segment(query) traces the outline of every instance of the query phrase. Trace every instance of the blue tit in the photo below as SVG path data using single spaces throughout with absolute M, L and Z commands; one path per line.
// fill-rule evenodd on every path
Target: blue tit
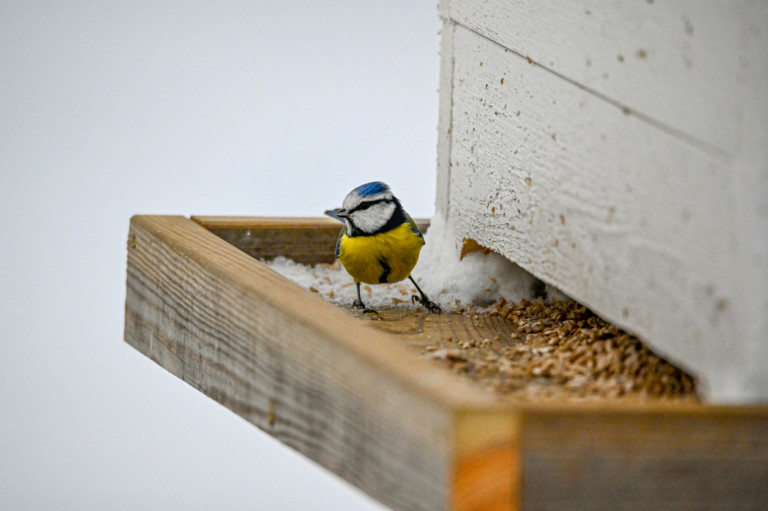
M 410 274 L 417 262 L 424 241 L 423 236 L 412 219 L 403 209 L 400 202 L 384 182 L 372 182 L 357 187 L 346 196 L 341 208 L 325 211 L 326 214 L 344 223 L 337 240 L 335 254 L 355 282 L 357 293 L 353 306 L 366 312 L 377 313 L 373 309 L 367 308 L 361 298 L 360 283 L 374 284 L 393 283 L 409 278 L 420 294 L 412 295 L 412 302 L 418 302 L 431 312 L 441 312 L 440 306 L 429 300 Z

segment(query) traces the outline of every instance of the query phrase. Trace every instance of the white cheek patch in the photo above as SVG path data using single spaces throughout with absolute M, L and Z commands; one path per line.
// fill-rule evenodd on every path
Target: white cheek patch
M 360 230 L 367 233 L 373 233 L 382 228 L 389 220 L 395 211 L 396 205 L 391 202 L 383 202 L 372 206 L 366 209 L 353 213 L 352 220 L 356 227 Z

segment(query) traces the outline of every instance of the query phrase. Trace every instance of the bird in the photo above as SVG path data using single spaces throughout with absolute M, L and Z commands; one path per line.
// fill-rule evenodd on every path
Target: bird
M 365 306 L 360 295 L 360 284 L 384 284 L 409 279 L 420 294 L 411 296 L 412 303 L 419 303 L 431 312 L 441 313 L 440 307 L 429 299 L 410 274 L 418 260 L 421 248 L 425 245 L 424 237 L 413 220 L 404 209 L 387 184 L 376 181 L 360 185 L 347 194 L 340 208 L 325 211 L 325 214 L 344 223 L 336 242 L 335 255 L 353 279 L 356 287 L 356 298 L 352 306 L 366 313 L 378 314 L 375 310 Z

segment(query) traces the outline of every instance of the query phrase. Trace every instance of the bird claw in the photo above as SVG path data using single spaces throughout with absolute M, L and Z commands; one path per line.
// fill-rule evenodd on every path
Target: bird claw
M 356 309 L 361 310 L 365 314 L 374 314 L 378 315 L 377 311 L 371 308 L 365 306 L 361 300 L 356 299 L 353 303 L 353 307 Z
M 442 312 L 440 306 L 433 302 L 428 299 L 426 295 L 422 296 L 412 295 L 411 299 L 414 304 L 417 302 L 419 303 L 431 312 L 441 314 Z

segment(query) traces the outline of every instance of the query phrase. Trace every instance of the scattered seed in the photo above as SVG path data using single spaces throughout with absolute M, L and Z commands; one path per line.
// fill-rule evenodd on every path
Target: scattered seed
M 545 303 L 524 300 L 519 303 L 511 303 L 501 299 L 489 314 L 504 317 L 515 330 L 506 336 L 496 335 L 493 339 L 463 340 L 457 343 L 458 349 L 443 348 L 438 345 L 422 348 L 429 358 L 446 361 L 452 370 L 499 394 L 535 399 L 618 399 L 622 398 L 653 399 L 697 400 L 695 380 L 687 374 L 652 352 L 635 337 L 598 317 L 585 307 L 573 301 Z M 442 342 L 453 342 L 453 338 L 449 337 Z

